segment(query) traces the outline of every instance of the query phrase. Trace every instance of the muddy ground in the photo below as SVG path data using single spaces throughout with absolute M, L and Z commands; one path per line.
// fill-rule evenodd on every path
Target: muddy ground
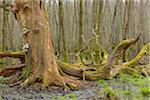
M 125 78 L 115 78 L 111 80 L 101 80 L 93 82 L 89 82 L 89 86 L 88 86 L 85 88 L 74 91 L 70 90 L 68 91 L 64 91 L 63 88 L 54 86 L 52 86 L 46 89 L 41 89 L 37 88 L 38 85 L 28 87 L 30 88 L 22 89 L 18 86 L 12 87 L 7 84 L 0 84 L 0 100 L 104 100 L 107 95 L 106 94 L 112 95 L 113 99 L 120 100 L 149 100 L 150 98 L 150 97 L 149 93 L 145 92 L 148 87 L 149 90 L 149 86 L 150 78 L 140 78 L 143 80 L 138 80 L 138 78 L 132 79 L 133 78 L 128 78 L 130 79 L 123 77 Z M 142 90 L 143 87 L 147 88 L 144 90 Z

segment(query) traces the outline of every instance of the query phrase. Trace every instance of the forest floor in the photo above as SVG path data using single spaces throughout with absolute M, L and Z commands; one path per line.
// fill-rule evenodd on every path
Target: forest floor
M 89 86 L 88 86 L 85 88 L 74 91 L 70 90 L 65 92 L 62 87 L 50 86 L 49 88 L 45 89 L 42 90 L 38 88 L 38 84 L 35 84 L 35 85 L 25 89 L 20 89 L 18 86 L 12 87 L 9 85 L 0 83 L 0 100 L 104 100 L 105 97 L 108 96 L 115 99 L 110 99 L 113 100 L 149 100 L 150 98 L 150 87 L 148 83 L 150 83 L 150 77 L 144 77 L 133 75 L 132 76 L 127 74 L 120 74 L 118 77 L 111 80 L 100 80 L 92 82 L 89 82 Z

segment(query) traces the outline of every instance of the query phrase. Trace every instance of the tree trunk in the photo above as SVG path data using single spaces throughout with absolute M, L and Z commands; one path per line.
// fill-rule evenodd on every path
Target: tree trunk
M 82 42 L 82 37 L 81 37 L 83 34 L 83 0 L 80 0 L 79 3 L 79 8 L 80 6 L 79 10 L 80 8 L 79 13 L 79 39 L 78 43 L 79 47 L 78 49 L 79 51 L 82 47 L 83 41 Z
M 24 48 L 29 50 L 26 53 L 26 59 L 25 59 L 27 68 L 28 67 L 32 66 L 32 72 L 29 77 L 29 78 L 26 79 L 22 85 L 22 86 L 26 86 L 33 83 L 34 82 L 38 79 L 39 80 L 40 79 L 44 86 L 53 85 L 51 84 L 58 85 L 64 85 L 64 79 L 60 74 L 58 68 L 58 67 L 54 53 L 53 47 L 52 44 L 51 35 L 49 31 L 49 27 L 47 18 L 46 17 L 44 5 L 44 0 L 16 0 L 15 5 L 13 9 L 17 20 L 20 24 L 23 31 L 23 35 L 25 39 L 29 46 L 26 48 Z
M 65 36 L 64 32 L 65 34 L 64 25 L 64 11 L 63 4 L 63 0 L 59 0 L 59 27 L 58 42 L 58 48 L 60 55 L 61 58 L 59 58 L 65 62 L 69 61 L 68 60 L 67 53 L 66 43 Z

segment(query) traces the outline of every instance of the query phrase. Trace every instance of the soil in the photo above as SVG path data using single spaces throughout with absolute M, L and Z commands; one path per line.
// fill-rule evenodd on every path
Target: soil
M 46 89 L 42 89 L 38 88 L 38 84 L 33 85 L 35 86 L 31 86 L 28 88 L 22 89 L 18 86 L 12 87 L 10 85 L 6 84 L 0 84 L 0 100 L 65 100 L 63 99 L 70 100 L 104 100 L 105 95 L 104 91 L 107 92 L 109 92 L 109 88 L 107 91 L 105 87 L 105 86 L 97 81 L 93 82 L 89 82 L 89 85 L 85 88 L 80 89 L 75 91 L 70 90 L 68 91 L 64 91 L 63 88 L 54 86 L 50 86 L 50 87 Z M 117 78 L 116 79 L 108 80 L 104 81 L 114 90 L 111 91 L 113 95 L 111 95 L 116 97 L 116 100 L 149 100 L 149 98 L 150 96 L 145 96 L 140 93 L 140 88 L 129 82 L 124 82 Z M 122 92 L 127 91 L 131 91 L 131 93 L 121 94 L 121 92 L 118 92 L 116 90 L 122 91 Z

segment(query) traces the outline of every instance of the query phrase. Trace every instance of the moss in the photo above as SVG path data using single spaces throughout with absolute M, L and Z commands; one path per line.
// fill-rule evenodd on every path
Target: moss
M 112 98 L 113 100 L 117 99 L 117 91 L 111 87 L 109 86 L 107 87 L 105 87 L 103 91 L 104 95 L 104 98 L 108 99 Z
M 76 94 L 72 93 L 70 93 L 66 95 L 67 98 L 71 98 L 71 100 L 77 100 Z
M 6 62 L 5 58 L 1 59 L 0 60 L 0 69 L 3 68 L 6 63 Z
M 141 93 L 146 96 L 150 96 L 150 88 L 148 87 L 144 87 L 140 89 Z
M 136 66 L 141 59 L 146 55 L 150 54 L 150 43 L 147 43 L 141 50 L 135 58 L 130 61 L 123 64 L 123 65 L 127 66 L 132 67 Z
M 66 100 L 65 96 L 59 96 L 58 95 L 57 100 Z
M 20 76 L 24 79 L 23 80 L 27 79 L 31 71 L 31 68 L 29 67 L 25 67 L 22 72 L 22 76 Z
M 15 51 L 17 52 L 12 52 L 12 54 L 20 54 L 24 55 L 24 52 L 22 51 Z
M 108 82 L 105 80 L 98 80 L 98 84 L 102 86 L 103 87 L 109 86 Z
M 98 64 L 105 63 L 107 59 L 108 56 L 107 55 L 100 47 L 96 46 L 97 47 L 90 47 L 82 51 L 79 56 L 80 56 L 82 63 L 86 65 L 94 64 Z
M 133 93 L 130 91 L 126 90 L 122 92 L 124 93 L 122 94 L 127 95 L 131 95 Z

